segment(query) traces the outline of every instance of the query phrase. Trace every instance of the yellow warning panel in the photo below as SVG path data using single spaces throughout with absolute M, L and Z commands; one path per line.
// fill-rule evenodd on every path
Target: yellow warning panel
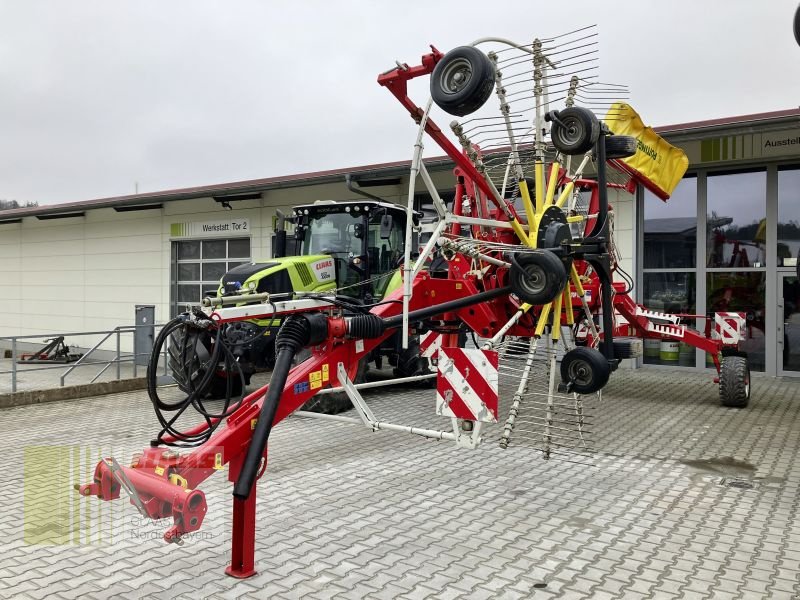
M 618 160 L 628 168 L 639 182 L 663 200 L 668 199 L 688 168 L 688 158 L 682 150 L 671 145 L 650 127 L 646 126 L 639 115 L 630 105 L 623 103 L 613 103 L 606 116 L 605 122 L 614 134 L 634 137 L 637 141 L 637 152 L 632 156 Z
M 330 365 L 326 364 L 322 366 L 322 381 L 324 382 L 328 382 L 329 380 L 329 366 Z
M 315 371 L 310 373 L 309 374 L 309 382 L 313 384 L 315 382 L 321 382 L 322 380 L 322 372 L 320 371 Z
M 224 468 L 223 459 L 223 455 L 220 451 L 220 453 L 216 453 L 214 459 L 214 469 L 217 470 L 221 470 Z
M 320 380 L 316 380 L 310 381 L 310 389 L 315 390 L 313 389 L 318 389 L 322 387 L 322 383 L 321 378 Z

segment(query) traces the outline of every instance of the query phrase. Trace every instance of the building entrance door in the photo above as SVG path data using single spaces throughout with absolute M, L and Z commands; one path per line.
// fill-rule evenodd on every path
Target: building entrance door
M 779 273 L 778 280 L 778 333 L 777 337 L 778 349 L 777 355 L 778 361 L 778 375 L 791 375 L 800 376 L 800 280 L 796 275 L 789 273 Z

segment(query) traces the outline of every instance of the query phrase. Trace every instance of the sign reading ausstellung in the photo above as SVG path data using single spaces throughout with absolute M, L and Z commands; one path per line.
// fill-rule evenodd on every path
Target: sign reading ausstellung
M 226 219 L 207 222 L 172 223 L 170 227 L 170 236 L 174 238 L 177 237 L 217 237 L 250 236 L 250 225 L 248 219 Z
M 756 160 L 764 158 L 793 157 L 800 156 L 800 129 L 792 128 L 778 131 L 741 134 L 707 138 L 702 140 L 693 140 L 680 145 L 688 155 L 691 163 L 706 162 L 718 162 L 742 160 Z

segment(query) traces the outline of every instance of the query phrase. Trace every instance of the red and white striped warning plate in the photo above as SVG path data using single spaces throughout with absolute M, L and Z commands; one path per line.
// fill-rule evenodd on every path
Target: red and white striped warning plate
M 494 351 L 486 351 L 478 349 L 440 348 L 438 355 L 438 366 L 436 411 L 438 415 L 483 422 L 497 422 L 498 412 L 498 353 Z
M 443 335 L 433 331 L 430 331 L 420 336 L 420 349 L 422 358 L 435 359 L 437 358 L 437 354 L 442 345 Z
M 712 333 L 712 339 L 720 340 L 725 344 L 736 344 L 740 341 L 745 338 L 746 330 L 746 313 L 734 312 L 716 312 L 714 315 L 714 329 Z

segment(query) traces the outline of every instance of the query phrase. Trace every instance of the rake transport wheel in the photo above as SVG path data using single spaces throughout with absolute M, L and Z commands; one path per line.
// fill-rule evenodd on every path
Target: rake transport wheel
M 799 46 L 800 44 L 800 7 L 799 5 L 795 13 L 794 20 L 793 31 L 794 29 L 794 36 Z
M 493 90 L 495 81 L 495 67 L 486 54 L 471 46 L 462 46 L 453 49 L 443 56 L 434 69 L 430 79 L 430 92 L 433 100 L 443 111 L 456 116 L 464 116 L 476 111 L 487 101 Z
M 510 272 L 510 284 L 513 292 L 523 301 L 533 305 L 542 305 L 551 302 L 562 292 L 567 281 L 567 272 L 560 258 L 553 253 L 545 250 L 537 250 L 530 252 L 517 254 L 512 257 L 512 266 Z
M 631 136 L 618 135 L 614 135 L 605 138 L 606 159 L 620 159 L 632 156 L 637 153 L 637 139 Z
M 566 383 L 571 383 L 571 391 L 581 394 L 590 394 L 599 391 L 608 381 L 611 371 L 611 367 L 603 354 L 591 348 L 583 347 L 576 347 L 565 354 L 562 360 L 560 369 L 562 380 Z
M 750 397 L 750 373 L 749 364 L 747 358 L 740 356 L 728 356 L 723 358 L 720 370 L 720 381 L 719 388 L 721 405 L 728 407 L 744 408 L 748 405 Z
M 600 132 L 600 124 L 595 115 L 587 109 L 580 107 L 570 107 L 558 112 L 557 117 L 552 120 L 551 131 L 551 140 L 556 149 L 566 155 L 581 155 L 591 150 L 599 138 Z

